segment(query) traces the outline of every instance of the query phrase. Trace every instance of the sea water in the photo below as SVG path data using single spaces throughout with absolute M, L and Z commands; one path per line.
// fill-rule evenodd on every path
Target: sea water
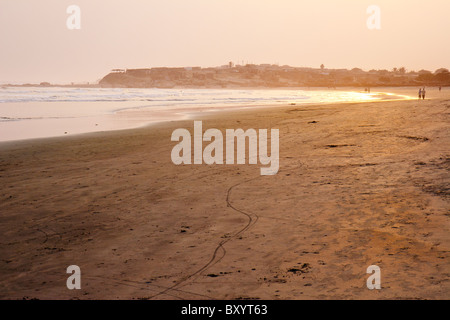
M 0 87 L 0 141 L 7 141 L 62 136 L 84 133 L 127 129 L 139 127 L 158 122 L 192 118 L 196 114 L 200 113 L 241 108 L 251 108 L 268 106 L 275 107 L 279 106 L 350 102 L 359 102 L 410 98 L 406 96 L 383 93 L 372 93 L 338 90 L 247 89 L 149 89 L 93 88 L 43 87 Z

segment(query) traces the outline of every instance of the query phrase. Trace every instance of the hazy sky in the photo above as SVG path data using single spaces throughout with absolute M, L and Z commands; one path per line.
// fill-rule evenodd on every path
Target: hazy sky
M 433 71 L 440 67 L 450 68 L 450 0 L 308 0 L 46 0 L 0 0 L 0 82 L 7 83 L 39 82 L 44 81 L 63 83 L 87 81 L 93 82 L 98 80 L 114 68 L 132 68 L 170 66 L 217 66 L 225 64 L 229 61 L 249 63 L 276 63 L 295 66 L 318 67 L 323 63 L 330 68 L 390 69 L 403 66 L 410 70 L 428 69 Z M 69 30 L 66 25 L 68 6 L 76 4 L 81 8 L 81 30 Z M 365 11 L 369 5 L 378 5 L 381 10 L 381 30 L 368 30 L 366 23 L 369 16 Z

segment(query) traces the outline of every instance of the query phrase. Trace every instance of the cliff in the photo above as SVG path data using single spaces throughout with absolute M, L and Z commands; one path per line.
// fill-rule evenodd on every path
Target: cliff
M 434 72 L 423 70 L 416 72 L 407 72 L 404 68 L 389 70 L 374 70 L 366 71 L 356 68 L 351 70 L 343 69 L 332 69 L 296 68 L 288 66 L 266 65 L 247 65 L 245 66 L 226 66 L 214 68 L 160 68 L 138 69 L 114 69 L 100 81 L 99 85 L 103 87 L 165 88 L 182 87 L 211 87 L 216 88 L 251 87 L 334 87 L 351 86 L 372 87 L 383 86 L 450 86 L 450 74 L 448 70 L 443 68 L 439 69 Z

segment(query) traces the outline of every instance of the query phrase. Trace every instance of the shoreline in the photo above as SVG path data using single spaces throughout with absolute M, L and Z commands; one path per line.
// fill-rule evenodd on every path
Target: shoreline
M 56 126 L 53 121 L 59 121 L 58 129 L 63 131 L 57 135 L 53 130 L 47 132 L 46 136 L 41 134 L 41 136 L 25 138 L 8 138 L 0 143 L 52 138 L 105 132 L 144 128 L 155 124 L 186 119 L 199 116 L 203 114 L 211 114 L 250 109 L 257 111 L 261 109 L 272 108 L 282 108 L 286 103 L 278 102 L 274 102 L 266 104 L 247 104 L 243 103 L 208 106 L 204 105 L 195 107 L 193 106 L 171 106 L 166 110 L 162 107 L 139 106 L 138 103 L 145 103 L 145 101 L 129 101 L 130 104 L 136 103 L 136 106 L 121 107 L 112 113 L 100 114 L 94 114 L 86 118 L 86 116 L 70 120 L 64 116 L 59 119 L 30 119 L 23 123 L 8 122 L 4 125 L 16 125 L 3 130 L 7 133 L 8 130 L 17 131 L 17 125 L 36 131 L 42 131 L 42 126 Z M 319 103 L 314 101 L 310 102 L 292 103 L 288 105 L 308 106 L 334 104 L 360 103 L 414 100 L 410 92 L 381 92 L 372 92 L 370 96 L 374 99 L 337 102 L 328 101 Z M 75 104 L 83 104 L 83 106 L 98 103 L 105 103 L 109 104 L 122 103 L 113 101 L 86 102 L 80 101 L 77 102 L 53 101 L 47 102 L 37 102 L 38 104 L 55 103 L 70 105 Z M 108 126 L 108 122 L 117 122 L 117 128 L 113 128 L 99 129 L 104 125 Z M 136 121 L 140 119 L 141 124 L 118 124 L 122 121 Z M 81 132 L 71 134 L 71 130 L 81 130 L 72 128 L 77 122 L 79 127 L 82 127 Z M 32 102 L 16 102 L 25 105 Z M 63 129 L 63 122 L 67 122 L 65 129 Z M 344 91 L 342 92 L 359 93 L 355 91 Z M 89 130 L 88 122 L 92 126 Z M 391 100 L 389 96 L 395 96 Z M 102 124 L 99 127 L 97 123 Z M 15 104 L 11 102 L 7 104 Z
M 248 128 L 280 128 L 280 170 L 276 176 L 260 177 L 258 165 L 174 165 L 170 159 L 172 131 L 177 128 L 193 129 L 193 119 L 164 122 L 141 128 L 50 138 L 0 143 L 0 183 L 4 186 L 1 193 L 0 216 L 0 282 L 2 299 L 275 299 L 447 299 L 450 289 L 448 278 L 450 246 L 448 212 L 448 121 L 449 95 L 440 99 L 362 102 L 305 106 L 301 105 L 219 112 L 200 116 L 205 129 Z M 79 265 L 82 273 L 82 290 L 67 291 L 65 268 L 73 264 Z M 382 290 L 369 290 L 365 287 L 366 269 L 371 264 L 379 265 L 382 271 Z

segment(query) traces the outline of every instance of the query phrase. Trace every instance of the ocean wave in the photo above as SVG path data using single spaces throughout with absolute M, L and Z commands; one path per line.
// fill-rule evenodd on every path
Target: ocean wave
M 330 97 L 335 97 L 340 94 L 340 99 L 346 100 L 346 96 L 339 92 L 288 90 L 243 90 L 221 89 L 146 89 L 90 88 L 35 88 L 9 87 L 0 92 L 0 103 L 29 102 L 104 102 L 143 101 L 159 103 L 184 103 L 195 102 L 211 104 L 216 103 L 250 103 L 312 100 L 318 102 L 329 100 Z

